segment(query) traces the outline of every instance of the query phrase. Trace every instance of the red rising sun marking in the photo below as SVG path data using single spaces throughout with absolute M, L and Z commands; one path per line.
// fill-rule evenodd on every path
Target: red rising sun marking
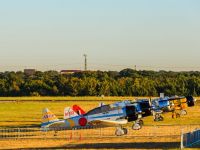
M 80 126 L 85 126 L 87 123 L 87 119 L 83 117 L 78 120 L 80 121 L 78 121 Z

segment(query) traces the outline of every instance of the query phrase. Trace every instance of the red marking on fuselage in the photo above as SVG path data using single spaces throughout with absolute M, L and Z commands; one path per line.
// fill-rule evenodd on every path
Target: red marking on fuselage
M 87 123 L 87 119 L 83 117 L 78 120 L 80 121 L 78 121 L 80 126 L 85 126 Z

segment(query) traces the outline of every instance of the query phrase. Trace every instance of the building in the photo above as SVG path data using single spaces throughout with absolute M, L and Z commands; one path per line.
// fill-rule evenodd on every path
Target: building
M 36 69 L 24 69 L 24 73 L 27 75 L 34 75 L 36 73 Z
M 63 74 L 71 74 L 79 72 L 83 72 L 80 70 L 61 70 L 60 73 Z

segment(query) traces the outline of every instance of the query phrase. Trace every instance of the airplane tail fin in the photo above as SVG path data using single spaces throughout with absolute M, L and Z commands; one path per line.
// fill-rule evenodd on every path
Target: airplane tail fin
M 149 101 L 150 108 L 152 105 L 152 101 L 151 96 L 148 101 Z
M 106 104 L 102 102 L 100 102 L 99 105 L 99 107 L 104 106 Z
M 44 108 L 42 112 L 43 114 L 42 118 L 42 122 L 41 126 L 44 127 L 45 127 L 54 122 L 59 121 L 59 120 L 48 108 Z
M 66 119 L 77 116 L 79 115 L 70 107 L 66 107 L 64 110 L 64 119 Z
M 73 107 L 72 107 L 74 111 L 78 113 L 80 115 L 86 114 L 85 113 L 85 112 L 81 107 L 77 105 L 73 105 Z
M 66 119 L 77 116 L 85 114 L 85 111 L 77 105 L 73 105 L 73 107 L 72 108 L 68 107 L 67 106 L 64 110 L 64 119 Z

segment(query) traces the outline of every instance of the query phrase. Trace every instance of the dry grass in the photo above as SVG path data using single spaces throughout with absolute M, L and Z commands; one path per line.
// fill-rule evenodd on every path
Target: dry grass
M 98 101 L 68 101 L 64 102 L 16 102 L 0 103 L 0 127 L 25 127 L 40 126 L 42 114 L 42 109 L 47 107 L 48 108 L 57 116 L 61 119 L 63 118 L 63 111 L 65 107 L 70 106 L 77 104 L 82 107 L 85 111 L 87 111 L 99 105 Z M 174 124 L 187 124 L 200 124 L 200 119 L 199 115 L 200 106 L 194 106 L 196 107 L 187 108 L 188 113 L 189 114 L 185 116 L 181 116 L 181 118 L 173 119 L 171 117 L 171 113 L 168 113 L 164 114 L 164 121 L 162 122 L 154 122 L 152 116 L 147 117 L 143 119 L 146 126 L 147 125 L 153 125 Z M 111 103 L 114 101 L 107 101 L 104 103 Z

